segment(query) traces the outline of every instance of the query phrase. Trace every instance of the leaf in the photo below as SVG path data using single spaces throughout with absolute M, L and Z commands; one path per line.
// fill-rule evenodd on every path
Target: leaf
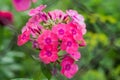
M 32 80 L 34 79 L 24 78 L 18 78 L 14 79 L 11 80 Z
M 46 76 L 48 80 L 50 80 L 52 76 L 51 70 L 51 66 L 49 65 L 47 65 L 43 63 L 41 63 L 41 69 L 44 75 L 45 76 Z

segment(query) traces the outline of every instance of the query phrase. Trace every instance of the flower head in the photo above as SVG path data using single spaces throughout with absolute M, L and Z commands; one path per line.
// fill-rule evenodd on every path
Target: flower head
M 45 46 L 40 52 L 39 56 L 42 61 L 46 64 L 51 63 L 49 62 L 54 62 L 58 59 L 57 48 L 51 45 L 47 46 Z
M 61 45 L 61 49 L 66 51 L 67 53 L 71 53 L 73 51 L 77 51 L 79 46 L 76 42 L 71 35 L 69 36 L 65 36 L 63 40 L 62 41 Z
M 58 38 L 56 34 L 52 33 L 52 31 L 48 30 L 47 30 L 43 31 L 43 32 L 38 38 L 38 40 L 37 40 L 40 46 L 40 48 L 44 48 L 44 46 L 51 45 L 55 46 L 56 48 L 58 45 Z
M 62 60 L 61 65 L 62 69 L 61 67 L 61 74 L 65 75 L 67 78 L 71 78 L 75 75 L 78 70 L 78 66 L 74 63 L 74 61 L 71 57 L 67 56 L 64 56 L 66 57 Z
M 54 63 L 54 68 L 56 64 L 59 64 L 61 67 L 61 74 L 65 75 L 67 78 L 71 78 L 75 75 L 78 70 L 78 66 L 75 63 L 75 61 L 78 61 L 81 57 L 81 55 L 79 51 L 78 52 L 78 48 L 86 45 L 86 43 L 83 37 L 86 32 L 86 25 L 85 25 L 83 16 L 77 13 L 77 11 L 71 10 L 66 11 L 66 13 L 60 10 L 49 11 L 48 13 L 43 11 L 46 7 L 46 5 L 42 5 L 34 9 L 30 10 L 29 15 L 31 17 L 23 28 L 22 30 L 22 34 L 18 36 L 18 46 L 20 46 L 24 44 L 29 40 L 32 42 L 33 48 L 34 48 L 40 51 L 39 55 L 39 59 L 46 64 Z M 52 73 L 56 73 L 56 69 L 55 71 Z M 63 51 L 66 53 L 61 53 Z
M 79 25 L 77 26 L 80 27 L 82 30 L 82 34 L 85 34 L 86 32 L 86 26 L 84 22 L 84 17 L 81 15 L 76 12 L 78 11 L 73 10 L 69 10 L 65 12 L 71 17 L 73 22 Z
M 18 41 L 17 42 L 18 46 L 21 46 L 27 42 L 30 38 L 30 31 L 25 31 L 20 35 L 18 37 Z
M 61 41 L 63 39 L 66 34 L 67 30 L 66 24 L 58 24 L 54 26 L 53 25 L 52 32 L 56 34 L 57 34 L 58 37 Z

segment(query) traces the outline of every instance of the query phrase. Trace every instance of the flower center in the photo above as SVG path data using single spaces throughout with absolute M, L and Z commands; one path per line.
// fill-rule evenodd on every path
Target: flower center
M 70 64 L 66 64 L 65 69 L 66 70 L 70 70 L 71 67 Z
M 72 44 L 71 40 L 70 42 L 69 40 L 67 43 L 67 47 L 68 45 L 70 47 Z
M 75 33 L 77 32 L 73 29 L 71 30 L 73 35 L 77 34 Z
M 64 30 L 62 29 L 61 29 L 58 31 L 60 35 L 63 35 L 64 34 Z
M 15 2 L 19 3 L 20 2 L 22 1 L 20 0 L 15 0 Z
M 45 41 L 48 45 L 49 44 L 51 43 L 51 39 L 50 38 L 46 38 Z
M 46 51 L 46 54 L 49 58 L 52 54 L 51 51 Z
M 23 34 L 22 39 L 25 40 L 26 36 L 27 35 Z

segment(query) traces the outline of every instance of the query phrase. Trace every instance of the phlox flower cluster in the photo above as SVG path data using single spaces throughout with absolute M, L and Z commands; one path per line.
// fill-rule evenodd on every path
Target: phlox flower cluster
M 22 46 L 24 44 L 29 41 L 32 42 L 33 48 L 40 50 L 39 55 L 40 60 L 46 64 L 55 63 L 56 63 L 60 64 L 61 68 L 61 74 L 65 75 L 67 78 L 71 78 L 75 75 L 78 70 L 78 66 L 74 63 L 77 61 L 81 58 L 81 55 L 79 51 L 78 50 L 79 47 L 82 47 L 86 45 L 86 43 L 83 37 L 86 32 L 86 26 L 84 21 L 84 17 L 82 15 L 78 14 L 78 12 L 74 10 L 67 10 L 65 14 L 62 10 L 55 10 L 47 12 L 47 13 L 44 11 L 42 10 L 46 8 L 46 5 L 42 5 L 34 9 L 30 10 L 29 15 L 31 17 L 26 24 L 22 29 L 22 35 L 21 33 L 18 37 L 18 41 L 17 42 L 18 46 Z M 63 51 L 62 55 L 61 53 L 60 55 L 60 51 Z

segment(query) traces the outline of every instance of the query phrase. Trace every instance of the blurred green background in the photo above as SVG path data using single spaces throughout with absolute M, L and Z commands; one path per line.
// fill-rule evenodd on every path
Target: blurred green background
M 86 24 L 87 24 L 87 32 L 84 37 L 87 42 L 87 46 L 82 48 L 80 48 L 80 51 L 82 56 L 80 60 L 76 63 L 79 65 L 79 70 L 75 76 L 71 79 L 70 80 L 120 80 L 120 4 L 120 0 L 37 0 L 39 1 L 31 6 L 32 8 L 37 6 L 41 4 L 44 4 L 48 5 L 46 9 L 46 11 L 57 9 L 60 9 L 64 11 L 67 9 L 73 9 L 77 10 L 80 14 L 84 15 Z M 38 55 L 39 54 L 32 50 L 28 43 L 27 48 L 26 46 L 18 47 L 16 43 L 17 38 L 16 29 L 18 30 L 20 31 L 22 27 L 23 27 L 29 18 L 28 13 L 28 11 L 21 12 L 17 12 L 13 6 L 11 0 L 1 0 L 0 3 L 0 10 L 11 11 L 14 15 L 14 21 L 13 25 L 15 26 L 15 30 L 12 29 L 8 26 L 0 26 L 0 80 L 48 80 L 47 77 L 49 77 L 49 72 L 47 75 L 42 67 L 42 70 L 41 67 L 40 63 L 33 59 L 32 54 Z M 52 77 L 50 80 L 68 80 L 68 79 L 63 76 L 58 72 L 58 74 Z

